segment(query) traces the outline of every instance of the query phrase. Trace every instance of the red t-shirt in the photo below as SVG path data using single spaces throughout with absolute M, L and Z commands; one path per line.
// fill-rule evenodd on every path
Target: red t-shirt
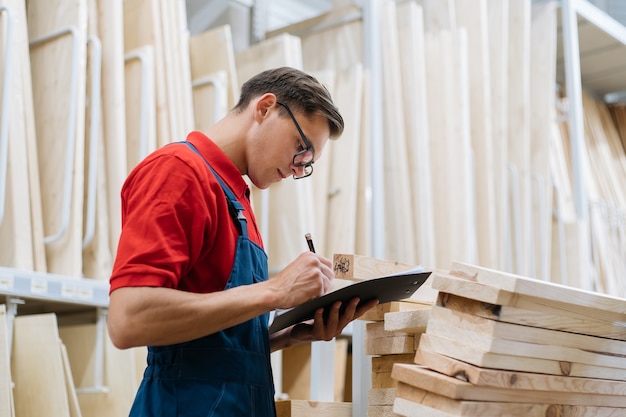
M 149 155 L 132 170 L 122 187 L 122 230 L 110 282 L 110 292 L 122 287 L 148 286 L 173 288 L 200 293 L 214 292 L 224 289 L 233 265 L 236 243 L 239 233 L 229 212 L 226 198 L 221 187 L 201 157 L 184 144 L 172 144 L 163 147 Z M 191 132 L 187 138 L 199 151 L 232 191 L 245 209 L 244 214 L 247 219 L 249 238 L 262 247 L 262 240 L 256 224 L 249 198 L 249 188 L 238 170 L 219 147 L 200 132 Z

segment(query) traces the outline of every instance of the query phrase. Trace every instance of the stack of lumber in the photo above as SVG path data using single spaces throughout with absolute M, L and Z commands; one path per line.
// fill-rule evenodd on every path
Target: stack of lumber
M 414 364 L 395 364 L 391 375 L 397 382 L 397 396 L 394 402 L 394 412 L 407 417 L 428 415 L 470 417 L 548 415 L 577 416 L 618 416 L 626 414 L 626 332 L 623 325 L 626 319 L 626 300 L 462 263 L 454 263 L 449 272 L 436 272 L 432 286 L 439 291 L 436 305 L 432 308 L 426 331 L 421 337 Z
M 365 328 L 365 354 L 371 356 L 372 373 L 371 378 L 371 388 L 368 394 L 368 416 L 386 417 L 391 416 L 397 383 L 392 378 L 392 369 L 395 363 L 412 363 L 421 335 L 424 331 L 430 314 L 430 309 L 436 297 L 436 292 L 430 286 L 429 280 L 409 298 L 378 305 L 361 316 L 360 320 L 366 321 Z M 335 254 L 333 260 L 335 279 L 348 283 L 376 278 L 413 269 L 417 266 L 394 261 L 386 260 L 359 255 Z

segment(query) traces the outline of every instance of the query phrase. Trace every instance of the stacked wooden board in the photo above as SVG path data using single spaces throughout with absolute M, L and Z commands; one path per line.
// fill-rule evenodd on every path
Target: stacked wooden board
M 415 357 L 415 364 L 395 364 L 391 375 L 398 383 L 394 412 L 407 417 L 420 415 L 453 416 L 513 416 L 544 415 L 581 416 L 617 416 L 626 413 L 626 365 L 624 361 L 626 350 L 626 300 L 462 263 L 454 263 L 449 272 L 436 272 L 432 286 L 439 291 L 436 305 L 432 308 L 426 331 L 422 336 Z

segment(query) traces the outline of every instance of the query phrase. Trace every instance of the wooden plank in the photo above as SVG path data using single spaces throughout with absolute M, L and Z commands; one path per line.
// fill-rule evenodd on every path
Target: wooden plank
M 457 27 L 464 27 L 467 32 L 467 46 L 469 98 L 469 121 L 473 161 L 474 193 L 478 196 L 475 200 L 475 206 L 476 230 L 481 232 L 476 234 L 477 254 L 480 265 L 495 267 L 497 263 L 497 252 L 495 202 L 494 161 L 492 145 L 491 102 L 491 92 L 489 58 L 487 5 L 486 0 L 455 0 L 454 5 L 456 23 Z
M 415 230 L 414 224 L 415 218 L 411 215 L 406 215 L 407 208 L 411 207 L 412 203 L 410 177 L 411 173 L 408 163 L 406 136 L 402 98 L 404 93 L 401 72 L 401 56 L 399 45 L 395 2 L 390 0 L 381 1 L 379 21 L 381 42 L 385 46 L 382 50 L 382 99 L 385 104 L 383 108 L 383 134 L 385 138 L 385 146 L 382 158 L 384 198 L 383 210 L 385 214 L 382 219 L 385 231 L 384 248 L 384 256 L 388 258 L 399 259 L 406 262 L 415 263 L 420 262 L 417 258 L 415 233 L 410 232 Z
M 412 201 L 411 212 L 415 219 L 414 224 L 414 230 L 416 249 L 416 259 L 423 265 L 435 265 L 433 214 L 432 188 L 429 139 L 428 134 L 428 116 L 426 88 L 425 35 L 423 11 L 416 1 L 398 2 L 396 15 L 398 30 L 398 40 L 401 57 L 400 61 L 403 90 L 402 99 L 405 118 L 406 145 L 409 169 L 412 173 L 409 177 Z
M 276 405 L 277 417 L 312 417 L 316 416 L 327 417 L 352 417 L 352 404 L 345 402 L 322 402 L 303 400 L 285 400 L 283 401 L 276 401 Z
M 531 30 L 530 67 L 531 71 L 529 80 L 530 94 L 529 98 L 530 108 L 530 167 L 532 171 L 532 180 L 531 184 L 532 198 L 531 214 L 532 222 L 532 238 L 533 244 L 531 255 L 532 263 L 529 267 L 529 275 L 546 280 L 550 280 L 551 260 L 551 224 L 553 212 L 552 205 L 552 181 L 549 162 L 551 135 L 555 134 L 556 115 L 555 102 L 556 95 L 553 89 L 556 83 L 557 25 L 557 3 L 536 4 L 532 8 Z
M 542 404 L 559 404 L 593 406 L 626 407 L 626 400 L 623 396 L 547 391 L 539 391 L 490 387 L 473 385 L 465 381 L 444 375 L 418 365 L 396 364 L 391 375 L 400 382 L 450 398 L 477 401 L 494 401 Z M 401 396 L 401 388 L 398 386 L 398 395 Z
M 362 101 L 363 75 L 363 69 L 361 65 L 356 65 L 345 70 L 336 72 L 336 76 L 334 92 L 334 101 L 344 120 L 345 128 L 341 138 L 329 142 L 326 146 L 328 164 L 327 203 L 325 221 L 325 238 L 324 253 L 328 254 L 343 253 L 353 253 L 356 249 L 356 218 L 354 214 L 357 208 L 357 189 L 354 185 L 359 175 L 359 152 L 361 140 L 361 107 L 353 105 Z
M 431 314 L 431 309 L 420 309 L 420 310 L 385 313 L 384 322 L 384 329 L 388 331 L 399 331 L 409 333 L 421 333 L 425 331 Z
M 124 49 L 126 53 L 148 45 L 153 47 L 154 58 L 155 102 L 157 126 L 157 146 L 161 146 L 172 141 L 172 128 L 170 118 L 170 111 L 167 92 L 167 79 L 166 66 L 167 60 L 164 55 L 161 11 L 157 0 L 124 0 Z
M 386 355 L 409 354 L 414 353 L 417 347 L 417 344 L 419 340 L 419 335 L 410 335 L 406 334 L 401 336 L 377 337 L 365 339 L 365 355 Z
M 383 389 L 394 388 L 397 386 L 397 382 L 391 375 L 391 371 L 387 372 L 372 372 L 371 377 L 371 387 L 375 389 Z
M 454 310 L 465 312 L 473 315 L 499 321 L 549 329 L 624 340 L 624 329 L 619 322 L 596 319 L 582 313 L 564 311 L 557 306 L 541 304 L 541 300 L 521 296 L 517 301 L 515 307 L 494 303 L 482 300 L 480 301 L 449 294 L 446 290 L 442 290 L 438 304 Z M 470 293 L 480 287 L 474 286 L 465 286 L 470 292 L 465 294 L 474 298 Z
M 510 167 L 509 198 L 508 202 L 509 212 L 509 219 L 508 223 L 510 239 L 509 252 L 510 265 L 505 265 L 505 269 L 522 274 L 529 274 L 530 253 L 528 249 L 532 246 L 530 222 L 530 149 L 529 96 L 530 58 L 530 20 L 531 0 L 508 0 L 509 13 L 508 30 L 508 120 L 508 163 Z
M 223 25 L 201 33 L 191 36 L 189 41 L 190 57 L 190 68 L 192 81 L 204 76 L 222 71 L 225 72 L 227 93 L 227 109 L 233 108 L 239 97 L 239 89 L 231 29 L 230 25 Z M 202 121 L 196 117 L 196 125 Z
M 491 106 L 492 138 L 494 177 L 495 208 L 496 226 L 497 233 L 498 269 L 504 269 L 506 263 L 508 234 L 507 229 L 507 219 L 508 172 L 507 168 L 508 154 L 507 136 L 508 98 L 508 2 L 500 0 L 488 0 L 487 4 L 488 24 L 487 23 L 490 64 L 489 68 L 490 78 Z
M 7 323 L 8 321 L 6 314 L 6 307 L 4 304 L 0 304 L 0 417 L 14 417 L 13 394 L 10 357 L 9 350 Z
M 393 405 L 394 400 L 396 396 L 396 388 L 382 388 L 380 389 L 372 389 L 368 390 L 368 407 L 379 405 Z
M 539 344 L 535 342 L 503 339 L 476 332 L 452 325 L 447 321 L 441 321 L 432 317 L 428 325 L 427 334 L 437 336 L 465 344 L 470 348 L 481 351 L 513 356 L 544 359 L 572 363 L 620 369 L 626 370 L 626 362 L 623 355 L 614 355 L 598 353 L 591 351 L 563 346 L 559 343 Z M 527 333 L 532 334 L 532 330 Z
M 616 380 L 620 381 L 624 379 L 624 370 L 620 368 L 613 368 L 581 364 L 555 360 L 533 358 L 490 352 L 473 348 L 464 344 L 445 338 L 426 333 L 421 335 L 418 348 L 450 357 L 482 367 L 487 368 L 556 375 Z
M 333 270 L 337 278 L 360 280 L 375 278 L 407 271 L 414 269 L 417 265 L 413 264 L 384 259 L 376 258 L 369 256 L 344 253 L 335 253 L 333 256 Z
M 432 306 L 431 318 L 440 322 L 448 323 L 452 326 L 459 327 L 478 334 L 483 334 L 502 339 L 570 348 L 593 352 L 623 356 L 626 351 L 626 342 L 617 340 L 537 327 L 533 327 L 496 321 L 477 316 L 452 308 L 446 308 L 438 306 Z
M 391 372 L 395 363 L 414 364 L 414 353 L 409 353 L 407 354 L 397 354 L 377 356 L 373 356 L 371 359 L 373 372 Z
M 368 417 L 394 417 L 397 415 L 393 413 L 393 405 L 369 405 L 367 411 Z
M 418 302 L 414 302 L 409 299 L 408 300 L 379 304 L 369 310 L 358 319 L 365 321 L 384 321 L 385 314 L 390 312 L 411 311 L 430 308 L 431 304 L 427 304 Z
M 604 317 L 608 319 L 623 320 L 626 313 L 626 300 L 620 298 L 599 293 L 566 286 L 554 283 L 546 282 L 518 275 L 503 272 L 455 261 L 450 270 L 453 275 L 489 285 L 517 295 L 524 295 L 553 301 L 565 309 L 567 305 L 575 306 L 576 310 L 582 307 L 591 313 L 597 311 L 598 317 Z
M 361 105 L 361 114 L 366 117 L 361 117 L 361 145 L 359 151 L 359 173 L 357 181 L 357 207 L 355 216 L 357 224 L 356 237 L 355 252 L 364 255 L 371 255 L 373 246 L 372 241 L 372 207 L 370 194 L 372 189 L 371 158 L 371 133 L 370 118 L 366 116 L 370 114 L 370 71 L 365 71 L 363 79 L 363 99 Z
M 15 386 L 14 390 L 15 416 L 29 416 L 70 417 L 68 397 L 62 360 L 56 318 L 54 314 L 17 316 L 14 321 L 14 334 L 11 365 Z
M 98 0 L 97 5 L 98 33 L 102 46 L 102 78 L 101 82 L 103 135 L 107 192 L 106 196 L 110 252 L 115 254 L 121 230 L 121 202 L 120 191 L 127 174 L 126 125 L 125 89 L 124 66 L 124 33 L 123 0 Z
M 453 416 L 468 417 L 500 416 L 517 417 L 542 417 L 552 415 L 557 415 L 563 417 L 580 417 L 584 416 L 605 417 L 620 417 L 624 412 L 624 408 L 601 407 L 577 405 L 535 404 L 486 401 L 471 401 L 455 400 L 405 384 L 399 383 L 401 391 L 394 404 L 394 412 L 407 417 L 449 417 Z
M 46 235 L 60 237 L 46 246 L 48 272 L 77 277 L 82 274 L 82 234 L 83 168 L 85 121 L 84 117 L 85 95 L 87 10 L 85 2 L 73 2 L 64 6 L 62 0 L 54 1 L 35 0 L 27 2 L 27 15 L 30 40 L 45 36 L 58 29 L 74 27 L 77 35 L 75 52 L 77 59 L 76 74 L 72 75 L 72 38 L 67 35 L 38 46 L 31 46 L 32 80 L 34 103 L 44 225 Z M 65 173 L 65 164 L 71 167 L 70 203 L 64 207 L 63 201 Z M 67 153 L 67 139 L 69 135 L 75 141 L 73 152 Z M 75 121 L 69 126 L 68 111 L 74 111 Z M 69 209 L 69 220 L 66 228 L 62 219 Z M 75 107 L 70 107 L 70 100 L 75 100 Z M 69 88 L 73 80 L 76 84 L 74 89 Z
M 442 168 L 431 174 L 434 200 L 433 207 L 435 231 L 436 263 L 434 267 L 440 268 L 448 265 L 454 260 L 465 260 L 474 259 L 476 254 L 475 247 L 476 237 L 473 216 L 475 194 L 471 192 L 472 188 L 470 131 L 468 123 L 469 117 L 469 89 L 467 79 L 467 46 L 466 31 L 462 29 L 426 34 L 426 75 L 428 82 L 428 119 L 431 156 L 431 166 Z
M 500 387 L 505 388 L 544 391 L 556 391 L 590 393 L 612 395 L 626 395 L 626 381 L 616 381 L 588 378 L 568 377 L 534 373 L 518 372 L 481 368 L 456 359 L 420 349 L 417 350 L 415 358 L 416 363 L 446 375 L 464 380 L 474 385 Z
M 82 416 L 77 396 L 69 361 L 67 350 L 63 343 L 59 343 L 61 354 L 65 384 L 68 394 L 68 402 L 70 414 L 70 417 L 80 417 Z

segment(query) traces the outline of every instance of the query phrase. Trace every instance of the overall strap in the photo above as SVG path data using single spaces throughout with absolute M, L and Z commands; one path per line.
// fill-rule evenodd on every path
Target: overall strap
M 215 171 L 194 145 L 186 141 L 184 142 L 178 142 L 185 144 L 198 155 L 200 156 L 219 183 L 227 199 L 229 210 L 233 219 L 238 225 L 241 234 L 244 238 L 248 238 L 247 220 L 243 213 L 244 209 L 243 205 L 239 202 L 234 194 Z

